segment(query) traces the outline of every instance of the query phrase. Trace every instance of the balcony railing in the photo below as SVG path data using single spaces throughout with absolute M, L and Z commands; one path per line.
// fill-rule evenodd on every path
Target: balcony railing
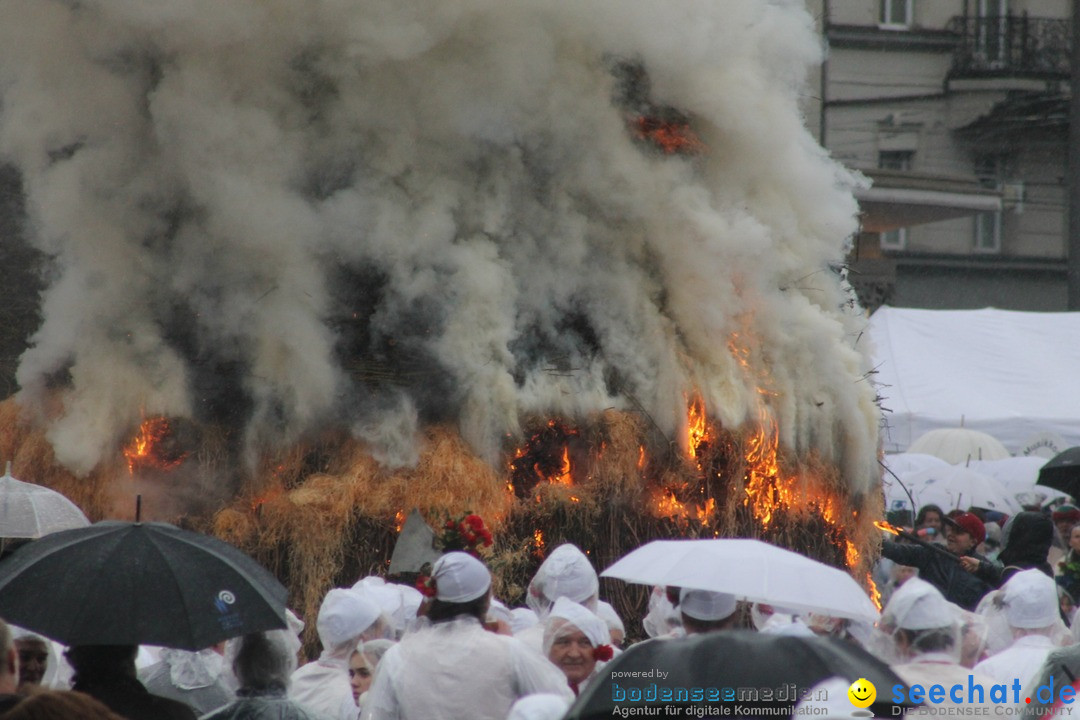
M 947 27 L 961 39 L 954 55 L 950 77 L 1026 77 L 1044 79 L 1065 79 L 1070 73 L 1071 23 L 1070 19 L 1032 18 L 1024 14 L 1019 16 L 1009 15 L 997 17 L 953 17 Z

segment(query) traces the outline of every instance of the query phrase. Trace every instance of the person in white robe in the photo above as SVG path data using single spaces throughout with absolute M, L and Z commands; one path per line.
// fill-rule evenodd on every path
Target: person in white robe
M 342 720 L 355 720 L 357 711 L 349 676 L 349 660 L 367 630 L 380 621 L 382 614 L 378 605 L 350 589 L 335 588 L 328 592 L 321 606 L 315 625 L 323 648 L 320 658 L 297 669 L 292 675 L 288 695 L 289 699 L 327 718 Z
M 410 633 L 384 654 L 377 668 L 374 682 L 364 701 L 363 719 L 369 720 L 505 720 L 514 702 L 524 696 L 536 693 L 553 693 L 571 699 L 572 695 L 562 674 L 556 667 L 514 638 L 487 631 L 484 627 L 490 597 L 491 575 L 482 562 L 466 553 L 450 551 L 434 564 L 429 584 L 434 590 L 434 598 L 427 610 L 427 624 Z

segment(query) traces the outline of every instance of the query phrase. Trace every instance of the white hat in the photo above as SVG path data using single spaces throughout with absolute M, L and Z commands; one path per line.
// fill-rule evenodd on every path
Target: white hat
M 491 574 L 481 561 L 466 553 L 455 551 L 444 554 L 433 565 L 432 576 L 436 590 L 436 598 L 442 602 L 463 603 L 478 599 L 488 591 L 491 585 Z
M 678 608 L 682 613 L 692 618 L 703 621 L 715 621 L 722 620 L 728 617 L 735 611 L 737 604 L 735 596 L 728 593 L 682 588 Z
M 553 550 L 539 568 L 536 576 L 543 594 L 549 601 L 554 601 L 561 597 L 566 597 L 578 603 L 583 603 L 598 593 L 599 586 L 597 574 L 591 563 L 582 551 L 572 544 L 563 544 Z
M 555 603 L 546 621 L 545 639 L 552 638 L 557 633 L 559 628 L 567 624 L 575 627 L 588 638 L 593 647 L 610 644 L 610 633 L 607 623 L 586 607 L 561 596 Z M 545 641 L 545 647 L 549 644 Z
M 528 608 L 515 608 L 510 611 L 512 616 L 511 627 L 514 635 L 528 628 L 533 627 L 539 624 L 539 619 L 536 613 L 532 610 Z
M 372 602 L 350 589 L 333 588 L 328 592 L 321 605 L 316 622 L 317 633 L 325 649 L 339 646 L 358 637 L 380 617 L 380 608 Z
M 1048 627 L 1060 619 L 1058 599 L 1055 582 L 1039 570 L 1031 569 L 1016 573 L 1002 587 L 1006 618 L 1010 626 L 1024 629 Z
M 570 705 L 569 701 L 562 696 L 552 693 L 537 693 L 522 697 L 513 704 L 506 720 L 560 720 L 565 714 Z
M 509 609 L 504 603 L 493 597 L 488 610 L 488 620 L 497 620 L 502 621 L 512 628 L 513 617 Z
M 625 627 L 623 621 L 610 603 L 600 600 L 597 604 L 596 614 L 607 623 L 609 630 L 616 630 L 620 632 L 625 632 Z
M 883 623 L 894 627 L 910 630 L 922 630 L 947 627 L 955 623 L 954 606 L 950 604 L 936 587 L 917 577 L 909 579 L 893 593 L 882 613 Z

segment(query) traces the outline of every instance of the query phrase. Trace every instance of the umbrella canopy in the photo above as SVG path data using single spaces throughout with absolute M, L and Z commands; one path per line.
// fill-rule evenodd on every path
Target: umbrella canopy
M 962 428 L 941 428 L 929 431 L 912 442 L 907 451 L 913 453 L 922 453 L 936 456 L 951 464 L 963 464 L 970 460 L 997 460 L 1012 456 L 1002 443 L 992 436 L 983 432 L 961 427 Z
M 1029 491 L 1037 484 L 1040 470 L 1047 462 L 1047 458 L 1036 456 L 1014 456 L 1005 459 L 997 460 L 972 460 L 967 467 L 990 477 L 997 481 L 1013 494 Z
M 905 474 L 935 468 L 940 468 L 950 465 L 944 460 L 931 454 L 906 452 L 902 453 L 886 454 L 882 462 L 887 471 L 885 477 L 890 477 L 890 473 L 897 476 L 901 476 Z
M 726 592 L 745 600 L 780 605 L 800 612 L 816 612 L 836 617 L 876 622 L 879 616 L 877 609 L 866 593 L 848 573 L 791 551 L 754 539 L 654 540 L 632 551 L 602 572 L 601 576 L 621 579 L 628 582 Z
M 828 678 L 841 676 L 848 685 L 863 677 L 877 688 L 877 702 L 870 707 L 874 715 L 884 717 L 899 715 L 890 704 L 892 686 L 905 684 L 884 663 L 853 643 L 833 638 L 777 635 L 740 631 L 722 631 L 676 639 L 653 640 L 635 644 L 606 665 L 600 675 L 592 680 L 565 716 L 565 720 L 588 720 L 621 716 L 619 711 L 637 707 L 716 707 L 716 716 L 734 714 L 735 706 L 792 708 L 804 693 Z M 676 702 L 678 690 L 700 688 L 706 700 Z M 766 699 L 764 690 L 773 690 L 771 699 Z
M 1059 490 L 1073 497 L 1077 497 L 1080 492 L 1080 445 L 1063 451 L 1046 462 L 1040 470 L 1038 484 Z
M 18 480 L 11 476 L 9 462 L 5 473 L 0 479 L 0 538 L 38 538 L 57 531 L 89 526 L 90 522 L 81 510 L 64 495 L 46 487 Z
M 68 645 L 99 644 L 145 644 L 193 650 L 202 649 L 229 638 L 252 632 L 286 627 L 285 605 L 287 590 L 271 573 L 236 548 L 220 540 L 162 523 L 109 522 L 52 534 L 27 544 L 0 563 L 0 617 Z
M 1022 510 L 1014 494 L 993 478 L 958 464 L 941 469 L 931 469 L 903 476 L 902 480 L 920 505 L 936 504 L 946 511 L 976 507 L 1011 514 Z

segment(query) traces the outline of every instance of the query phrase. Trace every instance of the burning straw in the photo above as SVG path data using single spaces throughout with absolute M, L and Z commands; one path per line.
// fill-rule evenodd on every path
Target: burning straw
M 526 424 L 527 440 L 507 450 L 507 463 L 500 471 L 477 457 L 455 431 L 445 427 L 428 428 L 419 449 L 420 461 L 414 468 L 390 470 L 379 465 L 361 442 L 335 433 L 264 459 L 233 498 L 213 512 L 179 518 L 184 524 L 211 532 L 252 554 L 288 584 L 292 606 L 305 617 L 314 617 L 328 588 L 350 585 L 365 574 L 385 575 L 401 519 L 415 506 L 433 527 L 467 509 L 483 516 L 495 532 L 496 542 L 488 558 L 496 577 L 495 592 L 511 604 L 522 602 L 525 586 L 549 550 L 566 541 L 580 546 L 601 570 L 630 550 L 653 539 L 680 537 L 757 537 L 846 569 L 869 587 L 869 570 L 875 558 L 881 509 L 878 497 L 851 495 L 835 468 L 811 455 L 799 463 L 778 446 L 767 427 L 735 433 L 704 419 L 683 443 L 663 436 L 640 415 L 608 410 L 575 425 L 564 419 L 537 418 Z M 81 480 L 57 468 L 42 434 L 17 419 L 14 402 L 0 404 L 1 453 L 11 456 L 23 478 L 52 486 L 68 494 L 96 520 L 105 517 L 126 472 L 122 458 Z M 631 621 L 642 616 L 647 589 L 604 579 L 602 593 Z M 207 468 L 213 460 L 204 453 L 186 461 Z M 309 622 L 308 650 L 315 650 L 314 626 Z

